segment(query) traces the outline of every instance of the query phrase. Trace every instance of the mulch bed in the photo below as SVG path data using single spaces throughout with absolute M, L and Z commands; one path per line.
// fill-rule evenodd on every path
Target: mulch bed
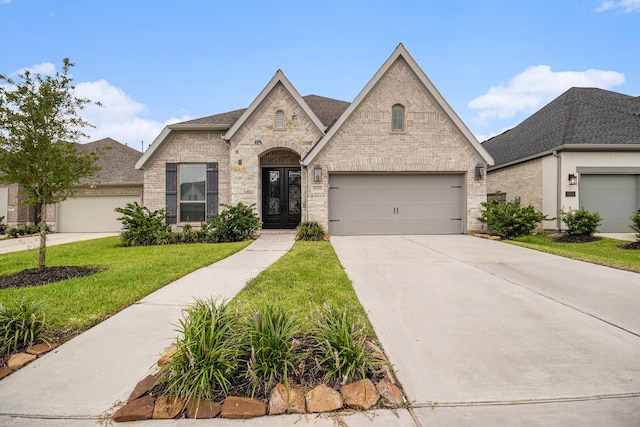
M 632 242 L 628 244 L 620 245 L 619 247 L 623 249 L 638 250 L 640 250 L 640 241 L 635 241 L 637 242 Z
M 51 267 L 28 269 L 11 275 L 0 277 L 0 289 L 36 286 L 68 279 L 83 277 L 97 273 L 104 270 L 99 268 L 91 268 L 75 266 L 57 266 Z
M 601 238 L 599 237 L 587 235 L 577 235 L 573 236 L 573 235 L 564 234 L 553 238 L 553 241 L 561 243 L 586 243 L 601 240 Z

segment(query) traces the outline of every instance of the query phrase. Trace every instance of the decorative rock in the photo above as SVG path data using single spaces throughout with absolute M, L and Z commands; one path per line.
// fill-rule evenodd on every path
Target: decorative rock
M 186 406 L 186 402 L 184 398 L 172 396 L 159 396 L 155 404 L 152 417 L 154 419 L 172 419 L 176 417 Z
M 167 365 L 171 360 L 171 358 L 175 353 L 177 351 L 177 347 L 174 343 L 165 349 L 156 364 L 160 367 Z
M 221 411 L 221 405 L 212 401 L 204 400 L 199 398 L 190 399 L 187 403 L 186 412 L 187 418 L 208 419 L 217 417 Z
M 376 359 L 379 360 L 383 361 L 387 361 L 387 358 L 382 350 L 376 345 L 372 342 L 370 341 L 366 341 L 365 344 L 366 348 L 371 352 L 371 356 Z
M 128 398 L 127 402 L 131 402 L 139 398 L 148 392 L 155 384 L 159 377 L 159 373 L 155 375 L 149 375 L 139 382 L 138 383 Z
M 359 381 L 343 386 L 340 391 L 346 405 L 352 408 L 362 410 L 368 410 L 378 402 L 380 396 L 372 382 L 368 379 Z
M 53 344 L 42 343 L 41 344 L 37 344 L 28 348 L 26 351 L 27 353 L 38 356 L 42 355 L 58 347 L 58 344 L 52 343 Z
M 14 371 L 8 368 L 0 368 L 0 379 L 1 379 L 7 376 L 13 372 Z
M 381 367 L 382 372 L 384 373 L 386 378 L 393 384 L 396 384 L 396 382 L 390 367 L 386 364 Z
M 133 401 L 118 410 L 113 416 L 113 420 L 117 422 L 123 422 L 152 419 L 154 407 L 154 398 L 151 396 L 146 396 Z
M 247 419 L 266 415 L 267 411 L 267 405 L 263 402 L 249 398 L 230 396 L 225 399 L 221 409 L 221 415 L 223 418 L 240 419 Z
M 8 368 L 14 371 L 21 368 L 27 364 L 31 362 L 38 357 L 35 355 L 24 353 L 18 353 L 11 356 L 7 363 Z
M 309 391 L 305 396 L 306 406 L 309 412 L 315 413 L 333 411 L 342 408 L 343 404 L 342 394 L 324 384 L 322 384 Z
M 284 384 L 279 384 L 272 390 L 268 406 L 270 415 L 278 415 L 286 413 L 293 414 L 291 413 L 300 414 L 305 413 L 305 403 L 304 396 L 300 393 L 298 389 L 294 387 L 290 387 L 287 389 Z
M 380 395 L 382 399 L 383 404 L 388 407 L 401 407 L 403 404 L 403 395 L 399 388 L 395 385 L 391 383 L 391 381 L 385 378 L 380 381 L 376 384 L 376 388 Z

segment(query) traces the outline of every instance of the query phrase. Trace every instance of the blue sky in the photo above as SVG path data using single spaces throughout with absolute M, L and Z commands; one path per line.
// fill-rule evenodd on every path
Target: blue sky
M 315 94 L 351 102 L 400 42 L 404 44 L 441 93 L 480 141 L 514 126 L 573 85 L 599 87 L 634 96 L 640 95 L 640 0 L 514 0 L 320 1 L 237 1 L 31 0 L 0 0 L 0 74 L 11 75 L 25 68 L 46 74 L 60 69 L 62 58 L 69 57 L 76 65 L 72 71 L 78 94 L 101 102 L 104 108 L 86 110 L 85 117 L 97 127 L 89 131 L 91 140 L 109 136 L 136 148 L 147 147 L 166 124 L 247 107 L 280 68 L 302 95 Z

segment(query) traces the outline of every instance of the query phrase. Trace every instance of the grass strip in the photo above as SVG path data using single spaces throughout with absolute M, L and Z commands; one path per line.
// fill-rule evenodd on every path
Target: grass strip
M 511 244 L 569 258 L 606 266 L 640 273 L 640 250 L 621 249 L 620 246 L 630 242 L 607 238 L 603 238 L 597 241 L 585 243 L 567 243 L 555 242 L 548 234 L 542 233 L 505 241 Z

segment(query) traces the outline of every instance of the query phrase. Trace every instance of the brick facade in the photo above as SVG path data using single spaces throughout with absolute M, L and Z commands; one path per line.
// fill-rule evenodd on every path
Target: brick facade
M 506 194 L 506 201 L 514 201 L 515 197 L 520 197 L 521 205 L 525 206 L 530 204 L 534 206 L 536 210 L 543 211 L 542 157 L 530 161 L 507 167 L 491 172 L 487 175 L 487 193 L 493 193 L 500 191 Z

